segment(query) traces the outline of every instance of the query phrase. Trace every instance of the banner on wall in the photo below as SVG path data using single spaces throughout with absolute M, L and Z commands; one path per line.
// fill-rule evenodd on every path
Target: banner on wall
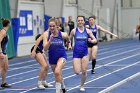
M 44 29 L 45 32 L 48 28 L 48 22 L 51 17 L 52 16 L 45 15 L 44 18 L 45 19 L 44 23 L 44 27 L 45 31 Z
M 20 17 L 19 15 L 20 23 L 19 32 L 19 36 L 33 36 L 33 18 L 32 11 L 30 10 L 20 10 Z
M 62 24 L 66 23 L 65 22 L 65 17 L 61 17 L 62 21 Z

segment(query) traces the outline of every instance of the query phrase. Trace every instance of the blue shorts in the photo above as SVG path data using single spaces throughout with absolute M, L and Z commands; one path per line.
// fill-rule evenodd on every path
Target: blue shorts
M 61 58 L 65 58 L 67 61 L 67 55 L 65 54 L 61 54 L 63 55 L 49 55 L 49 64 L 52 65 L 56 65 L 60 57 Z
M 88 55 L 88 50 L 84 51 L 73 51 L 73 58 L 83 58 L 83 57 Z

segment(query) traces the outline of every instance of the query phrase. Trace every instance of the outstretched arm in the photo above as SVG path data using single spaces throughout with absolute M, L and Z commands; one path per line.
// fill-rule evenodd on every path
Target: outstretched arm
M 69 49 L 72 49 L 71 42 L 73 41 L 71 41 L 73 38 L 75 33 L 75 29 L 73 29 L 70 34 L 68 42 L 69 43 L 68 47 L 69 45 Z
M 97 28 L 104 32 L 113 36 L 117 38 L 118 38 L 118 36 L 114 34 L 109 31 L 98 25 L 97 24 Z

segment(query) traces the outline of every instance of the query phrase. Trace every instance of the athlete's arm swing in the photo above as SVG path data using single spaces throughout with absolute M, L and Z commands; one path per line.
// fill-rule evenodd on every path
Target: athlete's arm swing
M 69 46 L 68 44 L 69 48 L 67 49 L 72 49 L 71 42 L 73 41 L 71 41 L 74 35 L 75 31 L 75 29 L 73 29 L 70 34 L 68 42 L 69 42 Z
M 88 41 L 92 43 L 96 43 L 97 41 L 97 40 L 89 29 L 87 29 L 87 32 L 91 38 L 88 38 Z
M 114 34 L 109 31 L 98 25 L 97 24 L 97 28 L 101 30 L 101 31 L 111 35 L 117 38 L 118 38 L 118 36 Z
M 45 51 L 47 51 L 49 47 L 54 35 L 52 34 L 54 33 L 51 33 L 49 41 L 48 38 L 48 31 L 46 31 L 43 35 L 43 46 Z
M 39 44 L 43 39 L 43 35 L 42 35 L 36 40 L 35 45 L 31 54 L 32 57 L 35 57 L 36 53 L 37 52 L 35 52 Z

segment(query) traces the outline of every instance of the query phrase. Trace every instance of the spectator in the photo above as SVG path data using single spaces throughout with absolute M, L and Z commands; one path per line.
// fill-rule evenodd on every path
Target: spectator
M 70 30 L 68 35 L 70 35 L 70 34 L 72 30 L 73 28 L 74 30 L 74 22 L 72 20 L 72 16 L 69 16 L 68 19 L 68 25 Z M 73 44 L 73 38 L 71 41 L 71 47 Z
M 61 17 L 56 18 L 57 20 L 57 24 L 58 28 L 57 26 L 58 30 L 59 30 L 63 32 L 64 32 L 64 26 L 63 26 Z
M 68 35 L 70 31 L 69 25 L 68 27 L 68 22 L 65 22 L 65 31 Z M 68 51 L 68 44 L 65 39 L 65 46 L 67 49 Z
M 139 23 L 136 27 L 136 34 L 139 34 L 139 42 L 140 40 L 140 25 Z

